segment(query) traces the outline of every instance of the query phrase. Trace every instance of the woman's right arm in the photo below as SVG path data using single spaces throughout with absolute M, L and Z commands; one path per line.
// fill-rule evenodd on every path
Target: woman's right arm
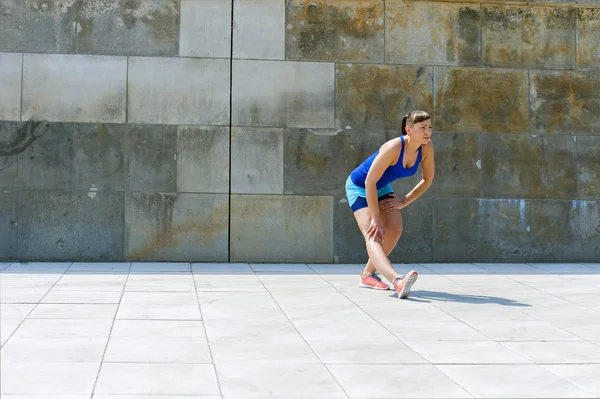
M 368 207 L 371 218 L 371 226 L 367 232 L 370 238 L 377 240 L 378 236 L 383 240 L 383 225 L 379 211 L 379 206 L 376 183 L 381 177 L 385 171 L 399 156 L 399 149 L 392 143 L 389 142 L 382 145 L 378 154 L 373 161 L 370 168 L 365 181 L 365 185 Z

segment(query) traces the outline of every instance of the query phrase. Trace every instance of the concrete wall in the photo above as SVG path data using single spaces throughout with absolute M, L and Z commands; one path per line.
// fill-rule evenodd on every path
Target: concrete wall
M 263 262 L 364 262 L 366 258 L 363 241 L 344 196 L 344 180 L 352 169 L 387 139 L 398 135 L 401 116 L 414 109 L 427 109 L 433 116 L 437 176 L 429 192 L 403 211 L 405 232 L 391 258 L 396 262 L 509 261 L 596 261 L 600 260 L 600 7 L 597 0 L 510 2 L 361 0 L 1 0 L 0 11 L 0 258 L 23 260 L 149 260 Z M 394 183 L 399 195 L 408 192 L 421 177 Z

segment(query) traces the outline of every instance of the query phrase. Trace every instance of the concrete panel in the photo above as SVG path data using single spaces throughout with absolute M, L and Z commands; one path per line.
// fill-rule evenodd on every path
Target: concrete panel
M 580 136 L 576 138 L 577 142 L 577 155 L 576 157 L 578 166 L 577 175 L 577 198 L 600 199 L 600 136 L 588 136 L 586 137 Z
M 215 0 L 181 0 L 181 22 L 179 52 L 180 56 L 191 57 L 212 57 L 229 58 L 231 54 L 231 22 L 232 6 L 231 1 Z
M 283 129 L 251 128 L 232 128 L 231 164 L 232 174 L 231 189 L 232 193 L 261 194 L 283 194 L 284 170 L 284 136 Z
M 18 210 L 17 206 L 18 192 L 9 192 L 4 190 L 0 190 L 0 237 L 3 237 L 0 241 L 0 260 L 17 259 L 18 235 L 17 237 L 18 215 Z
M 340 128 L 365 129 L 391 129 L 400 131 L 403 116 L 416 109 L 422 109 L 432 114 L 433 106 L 433 69 L 429 67 L 406 67 L 383 65 L 337 64 L 336 69 L 336 127 Z
M 125 122 L 127 62 L 125 57 L 118 57 L 83 55 L 61 55 L 25 54 L 23 69 L 23 97 L 22 120 L 31 119 L 66 122 L 99 122 L 114 123 Z
M 74 128 L 74 189 L 89 190 L 92 196 L 96 190 L 137 191 L 174 191 L 176 186 L 176 126 L 108 124 L 76 124 Z
M 233 58 L 285 60 L 285 40 L 286 34 L 285 19 L 285 0 L 235 0 L 234 15 Z
M 12 188 L 37 189 L 54 189 L 59 188 L 66 189 L 71 188 L 74 173 L 73 166 L 73 128 L 69 124 L 34 122 L 6 122 L 0 124 L 0 163 L 3 167 L 0 171 L 0 186 Z
M 583 8 L 578 10 L 577 32 L 577 68 L 583 68 L 600 69 L 600 8 Z
M 484 135 L 483 140 L 483 193 L 485 198 L 540 198 L 571 199 L 576 190 L 577 175 L 576 168 L 576 143 L 572 137 L 566 136 L 518 136 Z
M 16 121 L 20 120 L 21 108 L 21 94 L 22 72 L 22 54 L 14 53 L 0 53 L 0 76 L 3 76 L 0 80 L 0 93 L 3 93 L 0 97 L 0 120 L 11 121 Z
M 386 16 L 385 26 L 386 32 L 386 63 L 392 63 L 426 65 L 459 65 L 468 66 L 480 64 L 480 4 L 464 3 L 419 2 L 387 1 L 385 10 Z
M 229 192 L 229 127 L 209 127 L 179 126 L 177 134 L 177 192 L 224 193 Z
M 387 139 L 386 132 L 382 131 L 330 130 L 296 129 L 286 129 L 285 134 L 284 161 L 284 194 L 293 194 L 338 195 L 345 196 L 345 182 L 351 171 L 377 150 Z
M 96 261 L 107 260 L 121 260 L 123 252 L 123 193 L 98 192 L 92 199 L 85 191 L 61 192 L 40 192 L 22 191 L 19 198 L 19 246 L 18 250 L 19 260 L 92 260 Z
M 535 7 L 504 5 L 483 5 L 482 10 L 482 27 L 483 61 L 485 66 L 524 68 L 571 69 L 575 66 L 575 23 L 577 10 L 573 8 L 559 7 Z
M 333 261 L 336 263 L 366 263 L 368 259 L 368 254 L 366 250 L 364 239 L 358 227 L 356 220 L 345 196 L 337 196 L 333 197 L 334 219 L 333 238 L 334 242 Z
M 331 262 L 333 258 L 333 206 L 331 197 L 314 196 L 266 195 L 232 195 L 230 261 L 239 262 Z
M 78 21 L 76 41 L 77 53 L 96 54 L 129 55 L 160 55 L 165 56 L 178 54 L 179 37 L 179 18 L 180 0 L 80 0 L 78 7 Z
M 598 237 L 600 230 L 600 204 L 596 201 L 531 201 L 532 217 L 531 238 L 532 252 L 531 261 L 552 261 L 568 259 L 569 261 L 596 262 L 600 259 L 600 241 Z
M 544 71 L 531 71 L 531 106 L 532 110 L 531 131 L 538 133 L 589 134 L 600 134 L 600 75 L 596 72 L 566 72 Z
M 403 233 L 394 250 L 390 253 L 389 257 L 392 262 L 397 263 L 430 262 L 434 261 L 433 232 L 433 200 L 427 198 L 422 196 L 406 208 L 402 209 L 403 225 Z M 409 271 L 398 267 L 396 271 L 401 273 Z
M 182 261 L 192 262 L 197 261 L 227 261 L 228 239 L 228 196 L 223 194 L 141 193 L 127 193 L 125 200 L 125 258 L 129 260 Z
M 292 127 L 334 128 L 334 65 L 329 63 L 266 61 L 233 60 L 233 124 L 239 126 Z
M 455 197 L 477 198 L 481 195 L 482 183 L 482 164 L 488 161 L 482 158 L 480 150 L 481 135 L 473 133 L 449 133 L 447 134 L 437 134 L 433 136 L 435 168 L 435 175 L 433 183 L 428 192 L 435 196 L 444 198 Z M 420 179 L 421 169 L 418 173 Z
M 2 0 L 0 6 L 0 51 L 9 51 L 39 53 L 74 53 L 75 26 L 76 20 L 76 0 L 55 0 L 51 1 L 31 0 Z
M 500 260 L 508 262 L 520 262 L 527 261 L 530 255 L 529 226 L 531 216 L 529 203 L 525 200 L 495 200 L 473 199 L 436 199 L 434 205 L 435 225 L 434 229 L 435 233 L 434 243 L 435 253 L 434 262 L 493 262 Z
M 184 124 L 215 125 L 225 125 L 229 123 L 229 61 L 221 59 L 193 59 L 171 58 L 129 57 L 128 99 L 128 123 Z
M 467 68 L 435 68 L 435 127 L 436 131 L 454 132 L 529 133 L 528 114 L 528 78 L 527 71 L 509 70 L 498 70 Z
M 384 0 L 338 0 L 334 2 L 322 1 L 289 0 L 287 4 L 287 15 L 286 54 L 287 59 L 300 60 L 339 61 L 354 61 L 380 63 L 384 62 Z

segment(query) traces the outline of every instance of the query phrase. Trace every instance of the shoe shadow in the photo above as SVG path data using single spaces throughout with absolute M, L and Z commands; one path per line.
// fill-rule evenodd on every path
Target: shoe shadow
M 434 301 L 441 302 L 453 302 L 475 304 L 497 304 L 505 306 L 522 307 L 530 307 L 530 305 L 506 298 L 480 295 L 458 294 L 454 294 L 442 292 L 423 290 L 415 290 L 411 292 L 411 297 L 407 298 L 419 302 L 430 302 Z

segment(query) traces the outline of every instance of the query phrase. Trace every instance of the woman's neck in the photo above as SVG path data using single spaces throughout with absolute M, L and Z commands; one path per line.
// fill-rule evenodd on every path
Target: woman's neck
M 406 135 L 405 137 L 406 149 L 409 153 L 413 153 L 418 151 L 418 149 L 420 146 L 420 144 L 416 143 L 410 136 Z

